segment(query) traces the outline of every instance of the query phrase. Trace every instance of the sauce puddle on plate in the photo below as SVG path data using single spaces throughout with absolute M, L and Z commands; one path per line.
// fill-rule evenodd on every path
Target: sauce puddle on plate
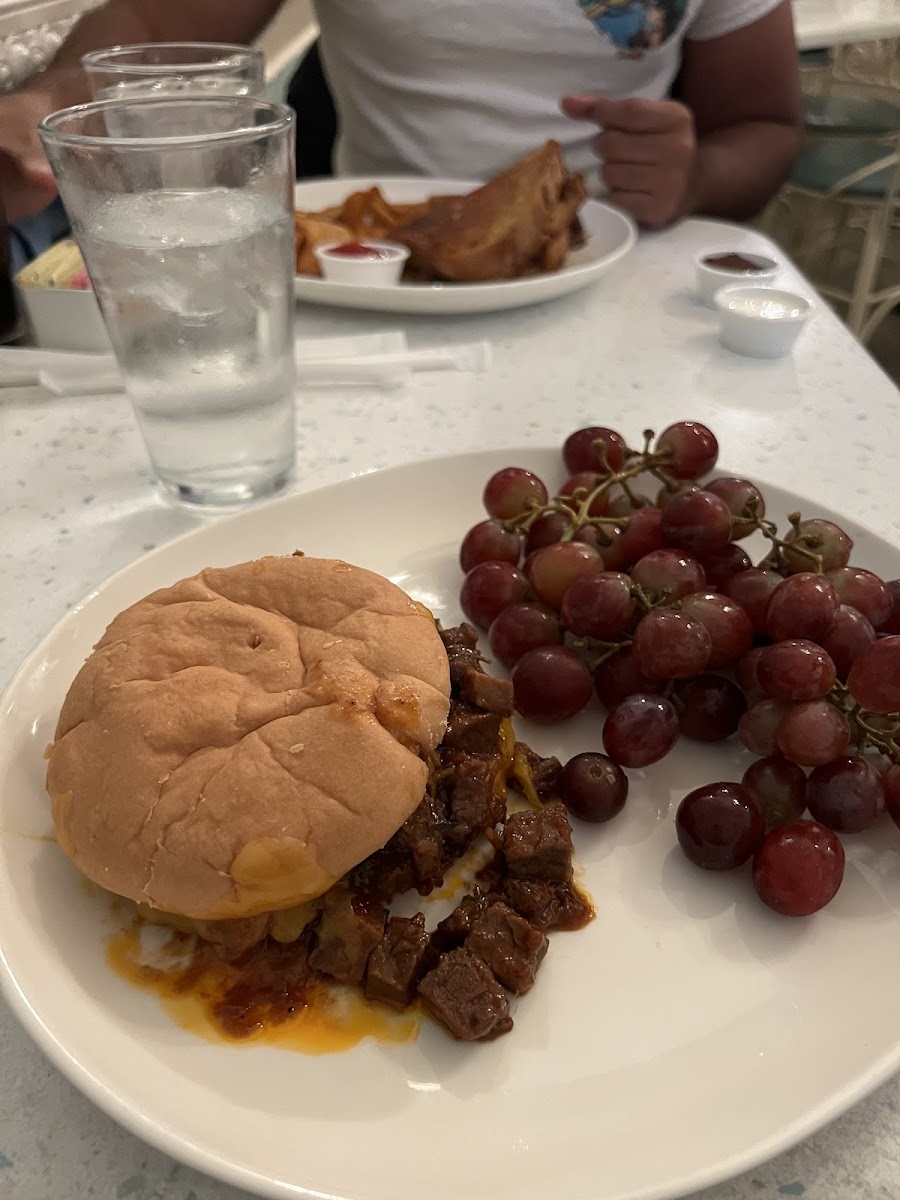
M 306 981 L 303 957 L 294 944 L 284 945 L 268 940 L 242 958 L 240 966 L 226 963 L 199 945 L 194 937 L 151 926 L 137 917 L 131 926 L 112 935 L 107 945 L 107 961 L 116 974 L 131 984 L 157 995 L 165 1012 L 184 1030 L 209 1041 L 272 1046 L 308 1054 L 344 1052 L 369 1037 L 383 1044 L 409 1044 L 416 1040 L 422 1019 L 415 1009 L 396 1015 L 349 989 Z

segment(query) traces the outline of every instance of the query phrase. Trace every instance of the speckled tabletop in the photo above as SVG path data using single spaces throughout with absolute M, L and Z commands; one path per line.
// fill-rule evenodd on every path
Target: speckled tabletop
M 402 319 L 413 346 L 488 338 L 494 344 L 494 366 L 485 374 L 416 375 L 408 389 L 382 396 L 370 390 L 305 392 L 298 397 L 298 488 L 310 488 L 364 471 L 453 451 L 527 443 L 553 445 L 577 425 L 599 420 L 630 433 L 686 416 L 707 420 L 720 438 L 723 461 L 747 474 L 823 500 L 896 542 L 900 537 L 896 482 L 900 436 L 900 392 L 826 309 L 819 312 L 790 359 L 774 362 L 740 359 L 718 347 L 714 315 L 693 300 L 691 259 L 698 251 L 715 246 L 760 247 L 757 235 L 692 221 L 675 230 L 641 240 L 635 252 L 592 289 L 532 310 L 454 320 Z M 0 631 L 0 685 L 6 682 L 26 653 L 68 608 L 112 572 L 203 519 L 163 502 L 154 490 L 139 437 L 125 397 L 53 399 L 38 391 L 0 392 L 0 595 L 5 620 Z M 0 1001 L 0 1196 L 5 1200 L 238 1200 L 246 1194 L 182 1167 L 113 1124 L 47 1063 Z M 799 1196 L 812 1200 L 892 1200 L 900 1194 L 900 1082 L 894 1080 L 807 1142 L 746 1175 L 705 1192 L 702 1200 L 760 1200 Z M 399 327 L 400 319 L 303 308 L 297 311 L 301 332 L 313 336 Z M 849 1021 L 865 1022 L 864 1002 Z

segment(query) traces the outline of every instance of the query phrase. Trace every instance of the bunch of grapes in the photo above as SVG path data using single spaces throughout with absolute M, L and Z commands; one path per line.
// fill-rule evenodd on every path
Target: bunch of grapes
M 623 768 L 642 768 L 663 759 L 681 735 L 703 743 L 735 736 L 757 757 L 740 780 L 717 782 L 691 792 L 677 808 L 677 838 L 688 859 L 708 870 L 734 869 L 752 861 L 753 884 L 764 903 L 788 916 L 817 912 L 835 895 L 843 876 L 844 852 L 839 836 L 871 827 L 886 809 L 900 826 L 900 580 L 886 581 L 849 561 L 854 543 L 831 521 L 792 514 L 784 538 L 766 517 L 765 498 L 752 481 L 728 476 L 699 482 L 714 471 L 719 446 L 711 430 L 696 421 L 679 421 L 657 436 L 646 430 L 641 450 L 629 449 L 621 434 L 604 427 L 581 428 L 565 441 L 562 457 L 569 476 L 556 495 L 530 470 L 509 466 L 489 478 L 482 497 L 488 516 L 465 535 L 460 552 L 463 612 L 487 633 L 493 656 L 511 671 L 517 713 L 545 724 L 572 718 L 596 696 L 606 711 L 601 734 L 604 752 L 582 752 L 564 766 L 561 796 L 576 817 L 605 822 L 623 809 L 629 786 Z M 767 539 L 769 550 L 756 566 L 739 542 L 756 533 Z

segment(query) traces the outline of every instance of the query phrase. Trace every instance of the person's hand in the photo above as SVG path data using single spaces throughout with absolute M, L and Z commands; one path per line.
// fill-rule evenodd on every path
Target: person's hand
M 55 107 L 48 97 L 35 90 L 24 89 L 0 98 L 0 190 L 9 222 L 14 222 L 33 215 L 41 210 L 54 199 L 57 193 L 56 182 L 43 151 L 37 131 L 37 124 Z
M 602 130 L 593 140 L 593 148 L 602 160 L 602 174 L 611 202 L 628 212 L 641 224 L 651 228 L 662 228 L 689 210 L 697 144 L 692 115 L 684 105 L 674 101 L 657 101 L 639 98 L 610 99 L 597 95 L 564 97 L 561 108 L 571 118 L 596 123 Z

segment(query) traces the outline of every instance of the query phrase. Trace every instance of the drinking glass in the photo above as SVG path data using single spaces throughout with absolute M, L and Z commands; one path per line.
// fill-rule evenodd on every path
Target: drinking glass
M 248 97 L 198 97 L 176 99 L 149 97 L 95 102 L 51 114 L 38 129 L 79 243 L 154 470 L 164 490 L 182 501 L 198 505 L 235 505 L 278 491 L 288 481 L 294 463 L 293 222 L 293 114 L 284 106 Z
M 152 43 L 121 46 L 87 53 L 81 59 L 94 99 L 127 98 L 140 95 L 175 96 L 200 93 L 211 95 L 261 95 L 265 81 L 265 58 L 262 52 L 248 47 L 211 43 Z

